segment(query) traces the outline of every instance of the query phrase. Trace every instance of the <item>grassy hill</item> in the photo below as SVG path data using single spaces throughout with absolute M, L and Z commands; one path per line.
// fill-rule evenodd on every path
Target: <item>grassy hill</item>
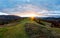
M 17 24 L 12 26 L 8 26 L 2 27 L 0 29 L 0 38 L 28 38 L 28 37 L 25 32 L 24 27 L 24 23 L 25 22 L 21 21 Z M 22 24 L 22 22 L 23 22 L 23 23 Z
M 10 25 L 2 27 L 0 27 L 0 38 L 60 38 L 59 33 L 60 35 L 60 29 L 58 28 L 53 28 L 45 26 L 41 24 L 39 24 L 34 21 L 30 19 L 26 19 L 28 18 L 21 20 L 20 21 L 20 22 L 13 24 L 12 23 L 10 27 Z M 47 22 L 43 22 L 43 23 L 47 25 Z

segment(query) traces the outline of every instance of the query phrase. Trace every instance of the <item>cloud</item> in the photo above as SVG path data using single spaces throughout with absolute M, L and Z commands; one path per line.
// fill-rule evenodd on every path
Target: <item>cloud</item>
M 8 15 L 10 14 L 0 12 L 0 15 Z
M 45 9 L 52 10 L 60 10 L 60 0 L 0 0 L 0 9 L 11 8 L 15 7 L 17 5 L 27 4 L 31 4 L 35 5 L 40 6 Z M 29 1 L 31 2 L 28 2 Z
M 42 9 L 42 8 L 37 7 L 39 6 L 35 6 L 31 4 L 25 4 L 21 5 L 17 5 L 16 7 L 12 8 L 8 8 L 3 10 L 3 12 L 14 14 L 15 13 L 24 13 L 26 11 L 35 11 L 35 12 L 43 10 Z
M 56 16 L 60 16 L 60 11 L 50 11 L 48 10 L 35 5 L 29 4 L 24 4 L 22 5 L 17 5 L 16 7 L 12 8 L 8 8 L 3 10 L 4 12 L 12 15 L 19 15 L 19 16 L 23 14 L 23 15 L 26 14 L 24 15 L 28 14 L 32 13 L 32 12 L 40 15 L 41 16 L 40 14 L 42 14 L 42 16 L 52 16 L 50 17 Z

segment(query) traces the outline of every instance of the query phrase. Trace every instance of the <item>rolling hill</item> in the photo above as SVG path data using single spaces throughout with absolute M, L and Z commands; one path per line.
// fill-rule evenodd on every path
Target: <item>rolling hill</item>
M 17 22 L 20 18 L 20 20 L 23 19 L 18 16 L 12 15 L 0 15 L 0 25 L 8 24 L 13 22 Z
M 32 31 L 34 36 L 36 35 L 36 37 L 39 37 L 39 38 L 42 37 L 44 35 L 44 38 L 46 36 L 46 37 L 53 37 L 51 36 L 52 34 L 51 35 L 49 34 L 50 31 L 48 29 L 41 25 L 41 26 L 37 23 L 35 21 L 32 21 L 30 19 L 25 19 L 19 22 L 19 23 L 13 26 L 6 26 L 6 27 L 2 27 L 0 28 L 0 38 L 34 38 L 29 34 L 29 31 L 32 33 Z M 41 29 L 41 28 L 44 29 L 45 28 L 46 32 L 44 33 L 43 30 L 41 30 L 44 34 L 42 36 L 40 36 L 38 34 L 36 35 L 35 32 L 38 33 L 39 32 L 39 28 Z M 28 26 L 29 23 L 30 26 Z M 32 25 L 34 28 L 32 28 Z M 37 26 L 37 29 L 36 29 L 36 26 Z M 25 25 L 27 25 L 27 27 Z M 30 31 L 29 29 L 31 29 Z M 31 28 L 30 28 L 31 25 Z M 27 31 L 28 28 L 28 31 Z M 27 27 L 29 27 L 27 28 Z M 45 34 L 45 33 L 47 33 Z M 28 23 L 28 24 L 27 23 Z M 32 24 L 31 24 L 32 23 Z M 35 35 L 34 34 L 35 34 Z M 47 34 L 47 35 L 46 35 Z M 37 35 L 38 35 L 38 36 Z
M 51 27 L 55 27 L 60 28 L 60 18 L 50 17 L 46 17 L 42 18 L 35 18 L 35 21 L 40 24 L 42 23 L 40 22 L 41 20 L 46 22 L 51 23 Z
M 60 28 L 50 27 L 51 23 L 46 22 L 42 20 L 39 20 L 42 22 L 40 24 L 35 21 L 30 19 L 31 18 L 22 18 L 24 19 L 19 19 L 18 22 L 15 22 L 9 23 L 2 27 L 0 25 L 0 38 L 60 38 Z M 15 24 L 12 24 L 13 23 Z

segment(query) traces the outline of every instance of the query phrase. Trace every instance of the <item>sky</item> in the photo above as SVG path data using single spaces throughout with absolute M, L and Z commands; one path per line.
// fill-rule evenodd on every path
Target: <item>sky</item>
M 1 11 L 0 16 L 2 12 L 3 13 L 10 14 L 14 15 L 12 14 L 17 15 L 23 13 L 23 15 L 26 11 L 29 15 L 31 10 L 32 13 L 33 12 L 40 14 L 42 14 L 48 16 L 54 16 L 58 17 L 56 16 L 60 17 L 60 0 L 0 0 L 0 13 Z M 28 11 L 29 11 L 29 12 L 28 13 Z

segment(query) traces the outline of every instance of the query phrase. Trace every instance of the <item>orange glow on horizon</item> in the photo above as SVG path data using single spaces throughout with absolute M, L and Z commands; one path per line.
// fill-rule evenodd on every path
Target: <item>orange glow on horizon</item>
M 30 18 L 42 16 L 42 14 L 40 14 L 34 11 L 28 11 L 18 14 L 14 14 L 21 17 L 32 17 Z
M 36 18 L 34 17 L 30 17 L 32 21 Z

